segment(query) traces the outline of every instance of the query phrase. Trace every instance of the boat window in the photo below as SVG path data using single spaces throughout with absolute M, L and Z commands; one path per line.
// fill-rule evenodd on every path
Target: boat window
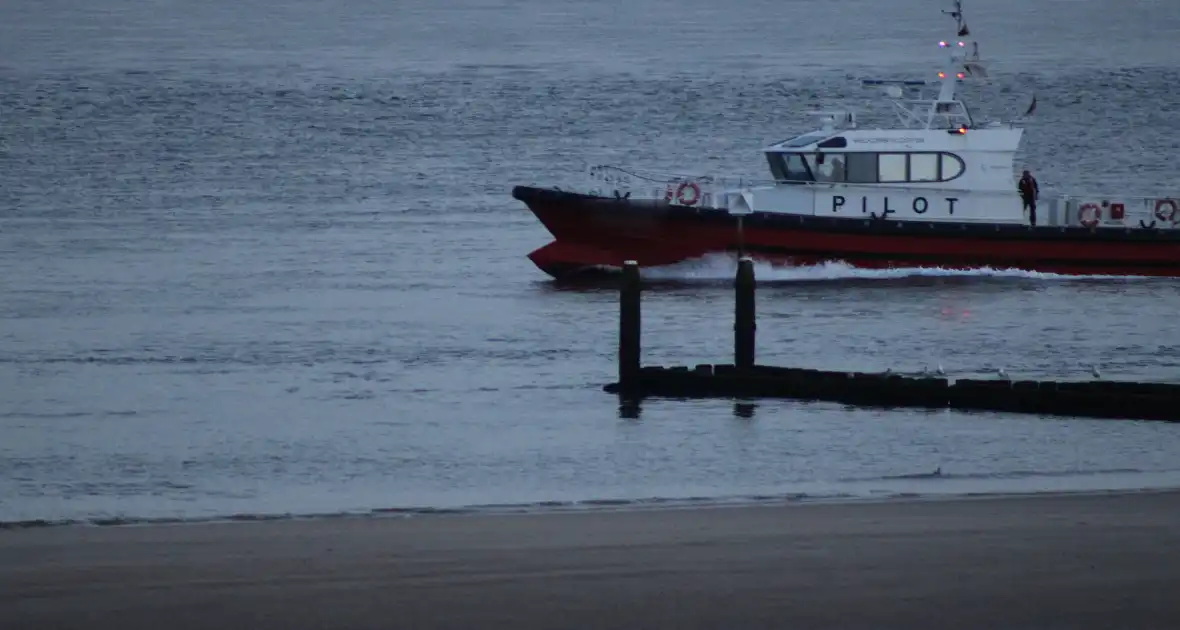
M 766 155 L 767 161 L 773 177 L 777 181 L 782 181 L 786 179 L 783 169 L 783 161 L 781 155 L 773 152 L 767 152 Z
M 816 182 L 844 182 L 846 169 L 844 154 L 836 153 L 821 153 L 806 156 L 807 163 Z
M 871 184 L 880 183 L 924 183 L 949 181 L 962 175 L 965 171 L 965 164 L 959 156 L 949 153 L 935 152 L 901 153 L 852 152 L 846 153 L 790 153 L 768 152 L 767 157 L 775 180 L 796 182 L 855 183 Z
M 845 148 L 847 145 L 847 141 L 843 136 L 839 136 L 824 141 L 818 144 L 816 148 Z
M 849 153 L 845 155 L 846 161 L 846 181 L 849 183 L 877 183 L 878 179 L 878 162 L 876 153 Z
M 931 182 L 938 181 L 939 177 L 939 155 L 935 153 L 915 153 L 909 155 L 909 181 L 914 182 Z
M 962 160 L 953 154 L 941 153 L 941 167 L 939 181 L 945 181 L 956 178 L 963 173 L 965 166 Z
M 903 153 L 880 153 L 879 156 L 878 169 L 879 181 L 883 183 L 907 182 L 907 155 Z
M 784 177 L 787 181 L 808 182 L 813 180 L 801 154 L 795 153 L 782 154 L 784 161 Z
M 811 182 L 813 179 L 802 155 L 797 153 L 785 153 L 769 152 L 767 156 L 772 173 L 776 180 L 788 182 Z

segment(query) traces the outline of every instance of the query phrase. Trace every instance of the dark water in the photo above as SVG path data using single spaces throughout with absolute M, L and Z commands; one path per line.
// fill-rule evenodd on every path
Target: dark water
M 733 402 L 647 402 L 638 418 L 625 418 L 599 387 L 613 377 L 616 296 L 607 289 L 556 287 L 523 256 L 548 235 L 508 193 L 515 183 L 569 184 L 592 163 L 765 176 L 759 146 L 801 130 L 800 108 L 848 100 L 885 114 L 858 85 L 861 76 L 913 78 L 936 70 L 948 20 L 935 0 L 798 2 L 372 2 L 98 2 L 0 2 L 0 477 L 0 520 L 327 512 L 376 508 L 666 497 L 830 496 L 1180 485 L 1180 427 L 982 414 L 856 411 L 836 405 L 764 401 L 735 416 Z M 838 266 L 790 271 L 760 269 L 760 360 L 819 368 L 915 370 L 942 363 L 953 377 L 992 373 L 1002 365 L 1015 377 L 1085 378 L 1094 363 L 1110 378 L 1180 379 L 1180 286 L 1175 281 L 1065 278 L 1019 273 L 859 272 Z M 978 114 L 1011 116 L 1039 96 L 1024 155 L 1046 189 L 1178 194 L 1180 136 L 1167 132 L 1178 107 L 1180 15 L 1166 2 L 996 0 L 966 9 L 998 81 L 966 90 Z M 645 360 L 663 363 L 724 361 L 730 350 L 732 260 L 708 260 L 659 271 L 645 302 Z

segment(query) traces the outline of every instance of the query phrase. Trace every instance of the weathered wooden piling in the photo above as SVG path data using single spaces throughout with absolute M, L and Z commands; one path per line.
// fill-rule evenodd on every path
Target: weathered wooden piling
M 618 381 L 620 393 L 627 394 L 639 393 L 641 361 L 641 286 L 638 262 L 630 260 L 624 262 L 620 295 L 619 339 L 618 356 Z
M 1096 381 L 1072 382 L 963 379 L 952 382 L 945 378 L 914 377 L 891 374 L 829 371 L 765 366 L 742 369 L 726 364 L 701 364 L 694 367 L 643 367 L 635 397 L 704 398 L 780 398 L 841 403 L 860 407 L 968 410 L 1112 419 L 1149 420 L 1180 422 L 1180 384 Z M 619 391 L 616 385 L 607 385 L 606 391 Z
M 756 283 L 752 259 L 743 256 L 739 261 L 735 279 L 734 359 L 737 369 L 750 369 L 755 365 L 755 339 L 756 323 L 755 300 Z
M 640 315 L 641 288 L 638 264 L 634 260 L 624 263 L 620 295 L 618 382 L 605 385 L 605 391 L 618 394 L 625 400 L 620 412 L 627 417 L 638 417 L 638 401 L 650 396 L 681 398 L 785 398 L 834 402 L 865 407 L 952 409 L 1116 419 L 1160 420 L 1180 422 L 1180 384 L 1097 381 L 1080 382 L 1024 381 L 932 378 L 923 376 L 819 370 L 755 365 L 755 278 L 752 259 L 741 257 L 735 279 L 734 364 L 701 364 L 694 367 L 642 367 L 640 359 L 641 334 Z

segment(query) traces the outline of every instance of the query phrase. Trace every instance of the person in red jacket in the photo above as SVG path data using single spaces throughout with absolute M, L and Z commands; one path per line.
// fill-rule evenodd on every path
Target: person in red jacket
M 1029 170 L 1024 170 L 1021 178 L 1018 184 L 1018 190 L 1023 202 L 1023 209 L 1029 210 L 1029 219 L 1031 227 L 1036 225 L 1036 202 L 1039 197 L 1039 187 L 1036 179 L 1031 175 Z

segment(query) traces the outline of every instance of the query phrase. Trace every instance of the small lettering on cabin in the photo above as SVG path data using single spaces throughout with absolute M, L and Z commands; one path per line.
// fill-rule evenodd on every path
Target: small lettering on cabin
M 832 212 L 838 212 L 841 207 L 845 204 L 845 197 L 839 195 L 835 195 L 832 199 Z
M 883 197 L 883 207 L 882 216 L 886 216 L 890 214 L 896 213 L 896 210 L 890 209 L 889 205 L 889 201 L 888 197 Z
M 953 215 L 955 207 L 955 203 L 959 200 L 956 198 L 944 198 L 948 203 L 948 213 Z
M 913 211 L 917 214 L 923 214 L 927 211 L 928 207 L 928 203 L 926 199 L 922 197 L 916 197 L 912 203 L 912 207 Z
M 924 143 L 924 139 L 919 137 L 899 137 L 895 138 L 891 137 L 875 137 L 873 138 L 861 138 L 853 139 L 852 142 L 862 144 L 885 143 L 899 143 L 903 144 L 918 143 Z

